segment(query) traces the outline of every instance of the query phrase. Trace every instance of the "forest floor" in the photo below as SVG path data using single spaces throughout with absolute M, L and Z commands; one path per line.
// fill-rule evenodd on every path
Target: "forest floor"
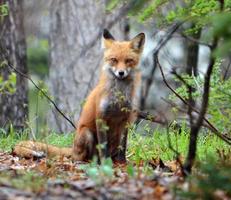
M 177 166 L 174 162 L 169 163 L 169 167 L 158 161 L 153 160 L 150 164 L 153 168 L 153 175 L 148 177 L 143 173 L 142 164 L 136 169 L 129 169 L 128 165 L 117 165 L 112 168 L 108 165 L 105 164 L 98 169 L 85 163 L 73 162 L 64 158 L 60 158 L 57 160 L 51 160 L 44 158 L 36 160 L 30 159 L 21 159 L 8 153 L 1 152 L 0 155 L 0 200 L 7 199 L 161 199 L 173 199 L 173 194 L 170 189 L 174 184 L 183 184 L 183 179 L 177 172 Z
M 140 135 L 133 136 L 132 130 L 129 135 L 129 146 L 127 154 L 128 163 L 125 165 L 113 165 L 111 160 L 106 160 L 99 166 L 95 160 L 90 163 L 74 162 L 64 157 L 58 158 L 42 158 L 26 159 L 17 157 L 10 152 L 14 144 L 27 138 L 23 136 L 16 136 L 12 134 L 0 138 L 0 200 L 11 199 L 71 199 L 101 199 L 105 200 L 110 199 L 218 199 L 231 199 L 231 151 L 230 147 L 212 135 L 209 134 L 200 136 L 198 143 L 198 152 L 197 159 L 192 174 L 186 180 L 182 177 L 180 169 L 180 163 L 175 160 L 175 155 L 169 148 L 166 135 L 160 131 L 156 130 L 155 133 L 146 133 L 146 136 Z M 187 148 L 188 135 L 183 130 L 180 135 L 170 133 L 169 138 L 173 146 L 180 154 L 179 160 L 183 162 Z M 60 146 L 70 146 L 73 139 L 73 135 L 63 135 L 51 134 L 42 141 Z M 151 130 L 145 128 L 147 132 Z

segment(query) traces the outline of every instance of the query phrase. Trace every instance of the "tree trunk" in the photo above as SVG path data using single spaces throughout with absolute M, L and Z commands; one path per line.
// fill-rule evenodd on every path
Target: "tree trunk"
M 102 58 L 101 41 L 101 34 L 106 25 L 107 20 L 104 10 L 104 0 L 95 1 L 89 0 L 74 0 L 72 1 L 54 0 L 51 6 L 50 12 L 51 24 L 50 36 L 49 40 L 50 44 L 50 61 L 49 84 L 50 92 L 59 108 L 74 122 L 77 122 L 81 110 L 81 106 L 90 90 L 95 84 L 98 78 L 98 74 Z M 66 132 L 73 131 L 73 127 L 61 116 L 52 108 L 52 112 L 49 113 L 48 122 L 50 128 L 59 132 Z
M 0 1 L 1 4 L 5 3 L 9 6 L 9 11 L 7 16 L 1 18 L 0 23 L 0 45 L 1 49 L 0 56 L 0 64 L 4 61 L 12 65 L 20 71 L 25 74 L 27 74 L 26 55 L 26 44 L 23 23 L 23 1 L 21 0 L 19 1 L 11 0 Z M 17 75 L 16 90 L 15 94 L 0 93 L 0 127 L 6 127 L 11 123 L 17 130 L 22 129 L 26 126 L 26 122 L 28 119 L 28 88 L 27 81 L 22 77 Z M 6 81 L 10 73 L 10 69 L 7 65 L 3 68 L 0 68 L 0 74 Z
M 199 75 L 198 74 L 198 67 L 197 67 L 199 52 L 199 44 L 195 42 L 189 40 L 187 41 L 188 51 L 187 60 L 186 73 L 190 76 L 194 75 L 195 76 Z M 192 35 L 193 38 L 197 40 L 199 40 L 201 35 L 201 30 L 200 28 L 197 32 Z M 192 28 L 196 27 L 194 26 L 196 25 L 192 25 Z

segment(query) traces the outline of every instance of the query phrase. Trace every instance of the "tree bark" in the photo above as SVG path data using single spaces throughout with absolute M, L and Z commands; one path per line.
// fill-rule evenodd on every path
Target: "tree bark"
M 26 44 L 24 31 L 23 20 L 23 0 L 18 1 L 12 0 L 5 0 L 0 2 L 1 4 L 5 3 L 8 5 L 9 11 L 7 16 L 1 18 L 0 23 L 0 45 L 1 49 L 0 56 L 0 64 L 4 61 L 12 65 L 20 71 L 25 74 L 27 74 L 26 55 Z M 0 95 L 0 126 L 5 128 L 12 124 L 15 129 L 19 130 L 25 128 L 28 117 L 28 89 L 27 80 L 20 76 L 17 76 L 16 88 L 16 92 L 14 94 L 2 93 Z M 0 69 L 0 74 L 4 80 L 7 80 L 10 73 L 10 69 L 6 66 Z
M 50 46 L 50 60 L 49 83 L 49 88 L 51 95 L 58 106 L 72 121 L 77 122 L 81 110 L 81 106 L 90 90 L 95 84 L 98 78 L 98 74 L 102 58 L 101 41 L 99 36 L 100 34 L 106 26 L 107 18 L 105 13 L 104 0 L 95 1 L 89 0 L 70 0 L 66 1 L 60 0 L 53 0 L 50 11 L 51 25 L 50 36 L 49 40 Z M 50 128 L 59 132 L 69 132 L 74 130 L 69 123 L 53 109 L 49 114 L 48 123 Z
M 199 52 L 199 44 L 195 42 L 189 40 L 187 41 L 188 51 L 187 60 L 186 73 L 190 76 L 194 75 L 195 76 L 199 75 L 198 74 L 198 67 L 197 67 Z M 197 40 L 199 40 L 201 35 L 201 30 L 200 28 L 197 32 L 191 36 Z M 195 26 L 193 23 L 192 28 L 196 27 Z

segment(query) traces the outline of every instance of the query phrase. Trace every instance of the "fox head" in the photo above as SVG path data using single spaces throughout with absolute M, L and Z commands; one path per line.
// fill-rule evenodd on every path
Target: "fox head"
M 103 35 L 104 55 L 104 59 L 103 70 L 108 72 L 110 74 L 119 79 L 125 79 L 133 74 L 138 64 L 143 50 L 145 39 L 145 34 L 141 33 L 134 37 L 132 40 L 128 41 L 119 41 L 115 40 L 108 30 L 105 29 Z

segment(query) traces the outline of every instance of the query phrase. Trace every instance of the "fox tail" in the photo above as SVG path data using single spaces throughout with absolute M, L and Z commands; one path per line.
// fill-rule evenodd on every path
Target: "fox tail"
M 26 158 L 40 158 L 48 156 L 49 157 L 54 157 L 58 156 L 63 157 L 70 157 L 71 159 L 72 153 L 72 148 L 66 148 L 56 147 L 56 146 L 43 143 L 39 142 L 29 141 L 22 141 L 15 145 L 15 146 L 12 153 L 15 155 Z

